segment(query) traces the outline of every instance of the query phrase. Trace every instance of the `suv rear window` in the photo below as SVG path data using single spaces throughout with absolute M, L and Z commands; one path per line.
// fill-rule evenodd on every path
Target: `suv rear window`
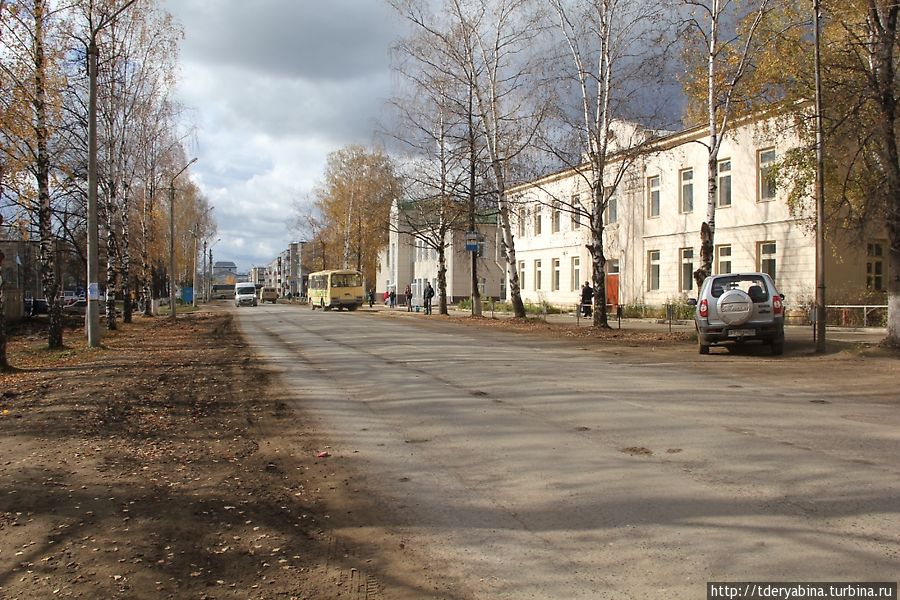
M 735 289 L 739 289 L 747 293 L 753 302 L 763 302 L 769 299 L 768 289 L 765 280 L 758 276 L 731 275 L 714 278 L 711 287 L 711 295 L 718 299 L 724 292 Z

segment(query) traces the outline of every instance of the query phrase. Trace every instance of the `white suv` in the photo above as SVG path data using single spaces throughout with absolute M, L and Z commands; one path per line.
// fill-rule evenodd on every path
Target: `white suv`
M 695 318 L 700 354 L 708 354 L 711 345 L 727 342 L 741 343 L 752 340 L 759 340 L 770 346 L 773 355 L 782 355 L 784 343 L 784 295 L 778 292 L 771 277 L 765 273 L 752 272 L 716 275 L 708 277 L 701 287 L 698 300 L 690 299 L 689 303 L 696 306 Z

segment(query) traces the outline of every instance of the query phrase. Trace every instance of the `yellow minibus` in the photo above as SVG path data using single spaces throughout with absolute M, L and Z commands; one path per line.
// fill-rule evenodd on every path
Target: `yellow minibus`
M 309 274 L 308 280 L 308 301 L 312 309 L 319 308 L 329 310 L 333 308 L 355 310 L 363 304 L 363 279 L 361 274 L 354 270 L 326 270 Z

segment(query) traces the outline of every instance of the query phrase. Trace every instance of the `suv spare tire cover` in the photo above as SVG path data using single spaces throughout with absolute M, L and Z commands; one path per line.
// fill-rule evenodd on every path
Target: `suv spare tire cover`
M 753 303 L 748 294 L 742 290 L 738 289 L 726 291 L 718 300 L 717 312 L 720 319 L 728 325 L 739 325 L 748 321 L 752 314 L 753 310 Z

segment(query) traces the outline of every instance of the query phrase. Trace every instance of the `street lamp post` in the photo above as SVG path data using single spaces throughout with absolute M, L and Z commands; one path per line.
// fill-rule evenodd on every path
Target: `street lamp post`
M 170 235 L 169 244 L 169 289 L 170 311 L 170 320 L 174 322 L 176 318 L 175 270 L 175 257 L 174 246 L 175 224 L 175 213 L 174 209 L 175 203 L 175 179 L 191 166 L 198 158 L 193 158 L 179 171 L 171 178 L 169 189 L 170 208 L 169 231 Z

